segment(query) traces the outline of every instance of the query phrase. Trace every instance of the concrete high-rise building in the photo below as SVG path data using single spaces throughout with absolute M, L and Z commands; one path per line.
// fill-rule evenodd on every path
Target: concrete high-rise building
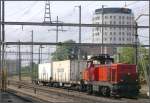
M 105 43 L 120 44 L 131 44 L 135 43 L 135 28 L 129 28 L 127 27 L 123 28 L 113 27 L 94 27 L 92 31 L 92 42 L 95 43 L 102 43 L 102 40 L 104 44 Z M 134 15 L 131 9 L 125 8 L 103 8 L 99 9 L 96 9 L 94 13 L 93 19 L 92 20 L 93 24 L 102 24 L 119 25 L 135 25 Z M 109 53 L 107 52 L 111 49 L 105 47 L 103 51 L 105 52 L 103 53 Z M 102 39 L 103 36 L 103 40 Z

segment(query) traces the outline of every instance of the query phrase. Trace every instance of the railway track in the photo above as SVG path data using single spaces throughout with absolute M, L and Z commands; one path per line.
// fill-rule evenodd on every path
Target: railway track
M 86 93 L 75 91 L 72 90 L 59 88 L 49 87 L 37 85 L 31 84 L 33 83 L 28 83 L 21 81 L 22 82 L 16 81 L 9 81 L 9 85 L 11 85 L 16 86 L 16 87 L 21 89 L 22 88 L 30 89 L 30 92 L 34 92 L 36 94 L 38 92 L 50 93 L 48 94 L 53 93 L 55 95 L 64 96 L 68 98 L 68 97 L 71 98 L 76 99 L 82 101 L 80 100 L 85 100 L 89 102 L 90 103 L 95 102 L 93 103 L 100 101 L 102 101 L 102 103 L 104 102 L 115 103 L 124 103 L 123 101 L 114 99 L 112 98 L 99 97 L 91 95 L 87 95 Z
M 87 93 L 80 92 L 76 91 L 59 88 L 49 87 L 39 85 L 31 84 L 33 83 L 28 83 L 24 81 L 14 81 L 10 80 L 8 84 L 9 84 L 8 88 L 10 86 L 14 86 L 18 88 L 19 89 L 23 89 L 29 92 L 32 92 L 34 94 L 38 93 L 42 95 L 46 94 L 46 96 L 49 96 L 51 93 L 51 98 L 56 99 L 60 97 L 65 98 L 68 100 L 72 99 L 68 102 L 70 103 L 72 101 L 76 101 L 75 103 L 78 101 L 81 101 L 78 103 L 82 102 L 81 103 L 85 102 L 83 103 L 94 103 L 98 102 L 103 103 L 103 102 L 105 103 L 109 102 L 107 103 L 149 103 L 149 100 L 144 100 L 145 102 L 141 102 L 141 99 L 140 100 L 130 99 L 123 98 L 119 99 L 109 98 L 103 97 L 99 97 L 91 95 L 87 95 Z M 143 101 L 143 98 L 142 100 Z

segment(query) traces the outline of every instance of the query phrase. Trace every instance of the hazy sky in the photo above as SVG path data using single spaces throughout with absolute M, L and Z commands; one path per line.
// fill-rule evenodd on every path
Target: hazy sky
M 78 21 L 78 8 L 74 6 L 76 6 L 81 5 L 82 9 L 82 23 L 91 23 L 92 17 L 93 14 L 95 9 L 100 8 L 101 8 L 101 5 L 107 5 L 104 7 L 124 7 L 125 3 L 125 1 L 51 1 L 51 13 L 52 21 L 56 21 L 56 16 L 59 16 L 59 20 L 65 22 L 70 22 L 77 23 Z M 45 1 L 24 1 L 20 2 L 16 1 L 17 2 L 6 2 L 6 7 L 5 11 L 6 21 L 28 21 L 28 22 L 32 21 L 43 22 L 44 18 Z M 31 39 L 31 32 L 30 32 L 33 28 L 34 32 L 34 41 L 40 41 L 55 42 L 55 31 L 47 31 L 50 29 L 55 29 L 55 27 L 46 27 L 24 26 L 24 30 L 22 32 L 21 26 L 6 26 L 6 40 L 9 41 L 19 41 L 17 40 L 26 41 L 30 41 Z M 148 1 L 127 1 L 126 3 L 128 8 L 131 8 L 136 17 L 142 13 L 149 13 L 149 8 Z M 63 29 L 68 30 L 65 32 L 59 32 L 59 41 L 63 41 L 68 39 L 72 39 L 77 40 L 78 36 L 78 27 L 75 28 L 71 27 L 63 27 Z M 87 43 L 90 39 L 90 35 L 92 34 L 91 28 L 82 28 L 82 41 Z M 138 32 L 141 37 L 140 38 L 141 41 L 144 41 L 144 43 L 148 43 L 148 30 L 143 29 Z M 149 19 L 148 17 L 144 17 L 138 20 L 139 25 L 149 25 Z M 142 37 L 145 36 L 147 37 Z

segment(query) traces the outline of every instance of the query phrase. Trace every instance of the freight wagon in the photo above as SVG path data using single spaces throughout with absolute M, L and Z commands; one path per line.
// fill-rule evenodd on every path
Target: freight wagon
M 56 61 L 49 63 L 47 63 L 39 64 L 38 73 L 39 71 L 38 81 L 44 84 L 45 85 L 53 86 L 57 87 L 65 85 L 73 85 L 81 83 L 79 82 L 82 78 L 82 73 L 83 71 L 86 67 L 86 61 L 69 60 L 65 60 L 63 61 Z
M 39 82 L 44 83 L 42 84 L 54 87 L 68 87 L 68 88 L 85 92 L 92 94 L 96 94 L 105 96 L 130 97 L 136 97 L 139 93 L 139 89 L 140 89 L 138 81 L 138 76 L 136 70 L 136 65 L 132 64 L 114 63 L 112 58 L 108 55 L 98 55 L 100 56 L 95 56 L 91 57 L 91 59 L 87 61 L 73 61 L 69 60 L 61 61 L 57 61 L 47 64 L 40 64 L 39 67 Z

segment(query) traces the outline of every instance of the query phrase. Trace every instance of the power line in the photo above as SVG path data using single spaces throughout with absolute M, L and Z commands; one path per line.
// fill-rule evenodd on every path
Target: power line
M 99 47 L 103 46 L 110 47 L 114 46 L 119 47 L 133 47 L 137 45 L 135 44 L 115 44 L 107 43 L 106 45 L 106 43 L 102 45 L 101 43 L 67 43 L 57 42 L 59 43 L 53 42 L 33 42 L 35 43 L 29 42 L 5 42 L 2 44 L 8 45 L 56 45 L 63 46 L 61 45 L 69 46 L 73 45 L 71 46 L 90 46 L 88 47 L 93 46 L 91 47 L 95 46 L 99 46 Z M 149 47 L 149 45 L 140 45 L 143 47 Z M 0 43 L 1 44 L 3 43 Z
M 125 3 L 124 7 L 126 7 L 134 5 L 137 3 L 141 2 L 139 1 L 135 1 L 131 3 L 127 4 L 126 5 L 126 0 Z
M 122 28 L 126 28 L 124 27 L 129 28 L 147 28 L 148 30 L 149 26 L 142 26 L 128 25 L 117 25 L 103 24 L 85 24 L 81 23 L 83 24 L 73 23 L 48 23 L 34 22 L 5 22 L 0 24 L 11 25 L 26 25 L 30 26 L 28 25 L 32 26 L 30 25 L 35 26 L 58 26 L 56 25 L 61 26 L 68 26 L 79 27 L 81 24 L 81 27 L 111 27 Z

